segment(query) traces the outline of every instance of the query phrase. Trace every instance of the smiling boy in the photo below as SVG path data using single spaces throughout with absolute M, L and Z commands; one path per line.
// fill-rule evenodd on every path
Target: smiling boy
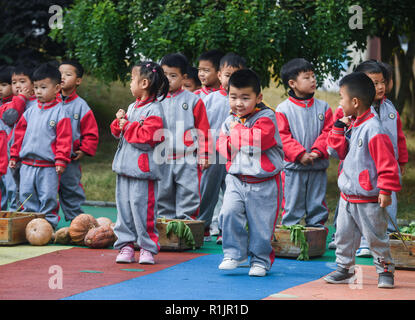
M 220 89 L 221 83 L 219 79 L 218 74 L 220 67 L 220 61 L 224 54 L 219 50 L 214 49 L 203 53 L 199 56 L 198 61 L 198 76 L 200 80 L 202 85 L 201 89 L 195 91 L 194 93 L 198 95 L 203 99 L 209 94 Z

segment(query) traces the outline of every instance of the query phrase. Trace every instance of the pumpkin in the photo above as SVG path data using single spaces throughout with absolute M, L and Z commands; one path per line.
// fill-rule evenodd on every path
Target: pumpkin
M 69 234 L 71 238 L 73 243 L 79 245 L 84 245 L 84 239 L 86 235 L 90 229 L 98 227 L 98 224 L 96 220 L 92 215 L 83 213 L 74 218 L 71 223 L 69 227 Z
M 97 249 L 98 248 L 106 248 L 113 245 L 116 240 L 116 237 L 110 225 L 105 225 L 89 230 L 84 240 L 85 243 L 88 247 Z
M 111 225 L 112 223 L 111 219 L 110 219 L 106 217 L 100 217 L 96 219 L 98 223 L 99 226 L 107 225 Z
M 48 244 L 52 237 L 53 229 L 50 223 L 46 219 L 42 218 L 35 218 L 28 223 L 25 229 L 26 238 L 31 245 L 40 246 Z
M 54 235 L 54 243 L 57 244 L 63 244 L 65 245 L 70 244 L 71 240 L 71 238 L 69 232 L 69 227 L 65 227 L 56 231 L 56 232 Z

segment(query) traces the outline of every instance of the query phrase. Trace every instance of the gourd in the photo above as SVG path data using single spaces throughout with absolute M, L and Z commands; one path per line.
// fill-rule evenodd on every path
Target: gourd
M 52 237 L 53 232 L 53 228 L 47 220 L 43 218 L 35 218 L 28 223 L 25 229 L 26 238 L 31 245 L 40 246 L 48 244 Z
M 110 219 L 106 217 L 100 217 L 96 219 L 99 226 L 107 225 L 111 225 L 112 223 L 111 219 Z
M 57 244 L 63 244 L 65 245 L 70 244 L 71 240 L 71 238 L 69 234 L 69 227 L 64 227 L 60 229 L 56 231 L 56 232 L 54 235 L 54 243 Z
M 85 245 L 91 248 L 106 248 L 113 245 L 116 240 L 116 237 L 111 226 L 109 225 L 104 225 L 99 227 L 89 230 L 84 240 Z
M 69 227 L 69 234 L 71 238 L 73 243 L 79 245 L 84 245 L 84 239 L 86 235 L 90 229 L 98 227 L 98 223 L 97 221 L 92 215 L 83 213 L 74 218 L 71 223 Z

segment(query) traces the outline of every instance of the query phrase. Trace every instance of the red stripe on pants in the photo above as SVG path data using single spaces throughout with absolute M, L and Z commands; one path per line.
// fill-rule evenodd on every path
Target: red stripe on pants
M 157 245 L 157 249 L 160 250 L 160 247 L 158 241 L 158 236 L 154 233 L 155 227 L 154 219 L 155 215 L 155 209 L 154 211 L 155 203 L 154 180 L 148 180 L 148 194 L 147 215 L 147 233 L 148 233 L 151 240 Z
M 276 215 L 273 226 L 273 230 L 271 238 L 271 242 L 273 240 L 275 229 L 279 214 L 280 206 L 280 194 L 281 190 L 280 179 L 280 174 L 277 174 L 275 177 L 276 182 L 277 186 L 277 206 Z M 270 256 L 270 259 L 271 267 L 275 259 L 275 252 L 273 248 L 272 249 Z

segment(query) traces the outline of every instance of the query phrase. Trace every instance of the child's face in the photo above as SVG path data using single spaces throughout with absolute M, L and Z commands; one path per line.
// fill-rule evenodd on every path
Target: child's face
M 314 93 L 316 89 L 316 80 L 315 75 L 313 71 L 309 71 L 305 72 L 300 72 L 295 80 L 289 80 L 289 85 L 299 97 L 306 96 Z
M 182 74 L 180 68 L 176 67 L 170 67 L 166 65 L 162 65 L 162 68 L 169 82 L 169 92 L 175 92 L 181 89 L 183 85 L 184 80 L 188 77 L 185 77 L 187 76 Z
M 384 78 L 382 73 L 373 73 L 371 74 L 367 74 L 367 75 L 373 82 L 375 86 L 376 92 L 375 99 L 373 100 L 377 101 L 381 100 L 384 96 L 386 92 L 386 87 Z
M 14 95 L 17 95 L 21 93 L 23 88 L 27 88 L 29 92 L 33 92 L 33 84 L 32 82 L 28 76 L 23 74 L 13 74 L 12 77 L 12 91 Z
M 354 99 L 351 98 L 346 87 L 342 86 L 339 90 L 340 98 L 339 104 L 342 108 L 345 116 L 347 117 L 352 116 L 356 116 L 357 112 L 356 105 L 356 98 Z
M 209 61 L 205 60 L 200 60 L 199 63 L 198 72 L 198 76 L 202 84 L 202 86 L 211 87 L 216 85 L 219 81 L 218 77 L 218 73 L 215 68 L 213 64 Z
M 0 83 L 0 98 L 2 99 L 7 97 L 13 94 L 12 89 L 12 87 L 10 83 L 4 82 L 5 83 Z
M 231 109 L 237 116 L 241 117 L 246 115 L 252 113 L 258 103 L 262 102 L 262 94 L 257 95 L 251 87 L 243 88 L 237 88 L 233 86 L 230 86 L 229 91 L 229 101 Z
M 37 98 L 39 102 L 44 103 L 53 101 L 56 97 L 57 93 L 59 92 L 61 88 L 60 84 L 57 84 L 49 78 L 47 78 L 34 82 L 34 89 L 36 97 Z
M 182 88 L 191 92 L 193 92 L 200 88 L 193 79 L 188 79 L 190 78 L 183 80 L 183 84 Z
M 218 73 L 218 77 L 220 81 L 222 87 L 226 90 L 228 90 L 228 85 L 230 76 L 236 71 L 241 69 L 226 65 L 222 67 Z
M 78 78 L 76 72 L 76 68 L 73 66 L 68 64 L 64 64 L 59 66 L 59 70 L 61 73 L 61 87 L 63 91 L 72 91 L 77 88 L 76 87 L 80 85 L 82 81 L 82 78 Z
M 146 79 L 140 76 L 140 67 L 134 67 L 132 71 L 131 78 L 130 86 L 130 90 L 133 96 L 137 98 L 141 98 L 145 94 L 148 82 L 144 80 Z

